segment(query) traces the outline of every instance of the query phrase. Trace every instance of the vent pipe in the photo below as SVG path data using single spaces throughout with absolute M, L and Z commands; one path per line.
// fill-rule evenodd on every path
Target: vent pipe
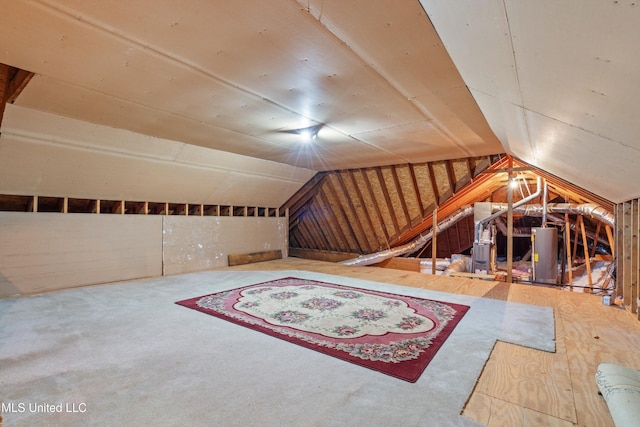
M 434 230 L 432 229 L 426 235 L 422 235 L 411 242 L 404 245 L 371 254 L 364 255 L 348 260 L 342 261 L 341 264 L 348 265 L 369 265 L 381 262 L 388 259 L 416 251 L 428 243 L 433 238 Z M 435 231 L 436 235 L 450 227 L 460 220 L 473 214 L 473 206 L 468 206 L 438 224 Z
M 563 213 L 585 215 L 603 223 L 613 228 L 615 227 L 615 219 L 614 215 L 601 206 L 593 203 L 581 204 L 580 205 L 568 203 L 547 203 L 546 210 L 549 214 L 565 214 Z M 528 205 L 514 207 L 513 212 L 519 215 L 537 217 L 543 216 L 545 209 L 544 205 L 538 204 L 530 204 Z M 492 211 L 496 211 L 503 212 L 508 204 L 502 203 L 492 203 L 491 206 Z M 493 214 L 493 216 L 498 214 Z
M 546 180 L 544 181 L 543 190 L 543 196 L 542 200 L 543 204 L 542 217 L 542 228 L 546 227 L 547 219 L 547 207 L 548 189 Z
M 503 215 L 508 212 L 508 206 L 483 219 L 476 224 L 475 229 L 475 241 L 476 243 L 480 242 L 481 233 L 484 225 L 488 223 L 494 219 Z M 512 205 L 515 214 L 516 213 L 515 209 L 534 199 L 540 195 L 542 191 L 541 186 L 541 179 L 539 176 L 537 179 L 537 188 L 536 192 Z M 494 206 L 496 206 L 499 204 L 492 204 L 492 211 L 494 210 Z M 500 204 L 500 206 L 507 206 L 504 204 Z
M 378 252 L 361 256 L 340 262 L 345 265 L 369 265 L 381 262 L 388 259 L 416 251 L 428 243 L 433 238 L 433 229 L 427 235 L 422 235 L 408 244 Z M 615 228 L 615 216 L 599 205 L 590 203 L 577 205 L 566 203 L 547 203 L 547 212 L 552 213 L 565 213 L 586 215 Z M 542 204 L 535 204 L 523 205 L 541 194 L 540 178 L 538 180 L 538 191 L 530 196 L 513 205 L 514 214 L 539 217 L 545 209 Z M 473 214 L 473 207 L 469 206 L 454 214 L 438 224 L 436 234 L 447 229 L 462 219 Z M 508 211 L 507 204 L 497 203 L 491 203 L 491 211 L 496 212 L 477 224 L 483 224 L 502 215 Z M 476 225 L 476 239 L 480 235 Z

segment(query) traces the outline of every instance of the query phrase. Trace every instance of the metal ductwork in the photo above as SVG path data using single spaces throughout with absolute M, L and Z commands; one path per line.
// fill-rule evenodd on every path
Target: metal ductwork
M 531 237 L 531 227 L 525 227 L 519 228 L 513 227 L 513 237 Z M 498 230 L 505 236 L 507 236 L 507 226 L 503 218 L 496 218 L 495 223 Z M 593 240 L 597 239 L 598 242 L 607 245 L 609 244 L 608 239 L 601 236 L 596 236 L 594 232 L 586 230 L 586 234 L 589 239 Z M 547 217 L 552 222 L 561 224 L 565 222 L 564 217 L 557 215 L 551 214 Z M 573 232 L 580 232 L 579 228 L 575 223 L 571 223 L 570 228 Z
M 388 259 L 416 251 L 428 243 L 433 237 L 433 229 L 427 235 L 422 235 L 410 243 L 371 254 L 363 255 L 340 263 L 346 265 L 369 265 L 381 262 Z M 565 213 L 586 215 L 614 228 L 615 225 L 615 216 L 597 204 L 593 204 L 547 203 L 547 213 Z M 539 217 L 543 215 L 544 207 L 540 204 L 523 204 L 542 194 L 541 183 L 539 179 L 537 192 L 513 205 L 513 213 L 518 215 Z M 436 234 L 447 229 L 462 219 L 473 214 L 474 210 L 473 205 L 459 211 L 438 224 Z M 483 224 L 502 215 L 508 211 L 508 205 L 504 203 L 491 203 L 491 209 L 493 214 L 478 224 Z M 480 227 L 476 227 L 476 236 L 478 236 Z
M 475 238 L 474 240 L 476 243 L 480 241 L 481 233 L 484 225 L 488 223 L 494 219 L 503 215 L 508 212 L 508 204 L 492 204 L 492 209 L 493 214 L 488 217 L 481 220 L 475 226 Z M 512 205 L 513 210 L 514 208 L 514 213 L 516 213 L 515 209 L 536 198 L 541 195 L 542 191 L 541 183 L 541 179 L 539 176 L 537 179 L 537 188 L 536 192 Z M 498 210 L 495 208 L 499 206 Z
M 467 257 L 459 255 L 452 255 L 450 263 L 444 271 L 442 275 L 449 275 L 456 272 L 467 272 Z
M 588 238 L 592 240 L 596 240 L 600 243 L 605 245 L 609 245 L 610 243 L 608 239 L 599 235 L 596 237 L 595 233 L 589 230 L 586 230 L 586 234 Z M 547 216 L 550 220 L 556 223 L 564 223 L 564 217 L 551 214 Z M 570 229 L 575 233 L 579 233 L 581 232 L 579 227 L 575 222 L 570 224 Z
M 433 229 L 425 235 L 421 235 L 410 243 L 371 254 L 363 255 L 353 259 L 342 261 L 341 264 L 348 265 L 368 265 L 375 264 L 394 257 L 414 252 L 426 245 L 433 237 Z M 437 234 L 447 229 L 457 222 L 464 218 L 473 214 L 473 207 L 469 206 L 461 210 L 439 223 L 436 228 L 436 234 Z
M 547 203 L 547 213 L 554 214 L 565 214 L 563 213 L 585 215 L 612 227 L 615 227 L 615 216 L 599 205 L 590 203 L 586 204 L 554 203 Z M 531 204 L 516 207 L 514 204 L 513 213 L 519 215 L 537 217 L 543 216 L 544 206 L 540 204 Z M 502 212 L 508 204 L 503 203 L 491 203 L 492 211 Z M 497 216 L 495 213 L 492 217 Z

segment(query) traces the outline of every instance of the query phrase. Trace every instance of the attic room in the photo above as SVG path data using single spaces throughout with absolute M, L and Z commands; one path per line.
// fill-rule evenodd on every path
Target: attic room
M 640 60 L 635 54 L 640 6 L 632 2 L 361 0 L 134 1 L 23 0 L 2 2 L 0 24 L 0 426 L 167 425 L 370 426 L 621 426 L 638 424 L 640 377 L 640 318 L 638 314 L 640 163 L 638 111 Z

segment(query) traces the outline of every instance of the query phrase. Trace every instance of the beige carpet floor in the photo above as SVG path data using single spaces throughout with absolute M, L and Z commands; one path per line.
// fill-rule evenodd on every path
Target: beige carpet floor
M 80 288 L 21 298 L 0 300 L 0 397 L 4 427 L 25 426 L 359 426 L 470 426 L 478 424 L 460 415 L 496 339 L 548 351 L 555 350 L 553 312 L 550 308 L 451 294 L 302 271 L 213 271 Z M 469 305 L 470 309 L 417 382 L 412 384 L 174 304 L 179 300 L 286 276 L 294 276 Z

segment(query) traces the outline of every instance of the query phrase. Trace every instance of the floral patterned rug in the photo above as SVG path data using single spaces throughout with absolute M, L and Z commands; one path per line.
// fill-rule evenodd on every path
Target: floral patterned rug
M 288 277 L 176 302 L 180 305 L 200 311 L 285 340 L 411 382 L 415 382 L 469 308 L 468 306 L 344 286 L 307 279 Z

